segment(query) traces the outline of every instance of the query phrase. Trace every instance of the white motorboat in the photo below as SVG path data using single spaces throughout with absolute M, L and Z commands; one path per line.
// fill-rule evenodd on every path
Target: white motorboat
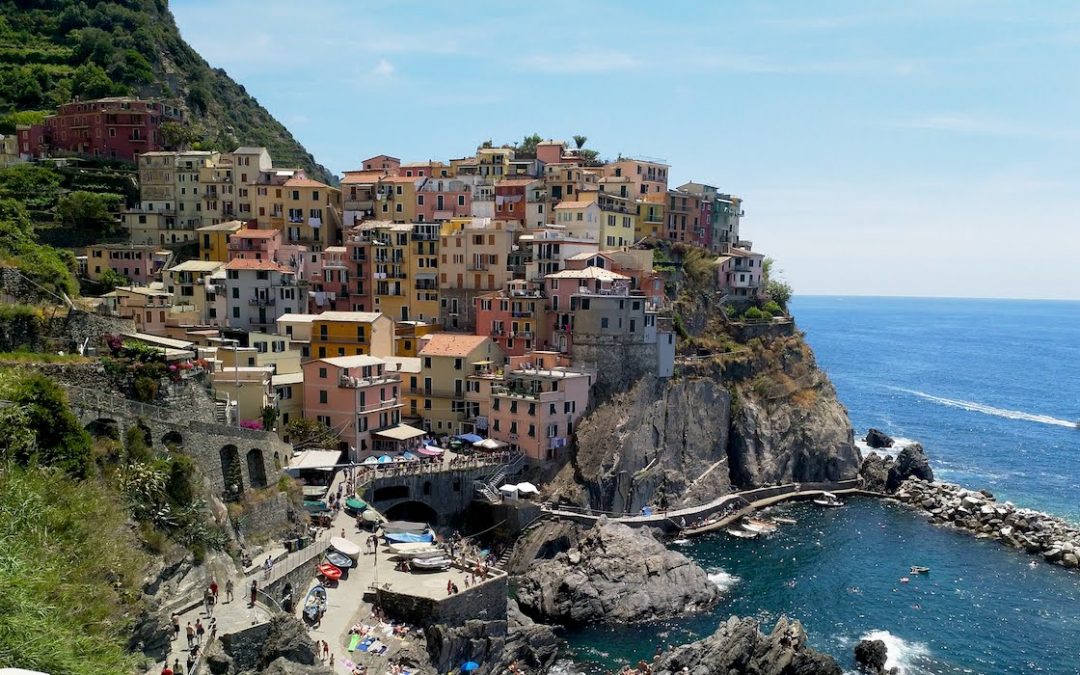
M 443 551 L 440 547 L 427 543 L 398 543 L 390 544 L 385 547 L 388 552 L 399 557 L 408 559 L 415 558 L 434 557 L 443 555 Z
M 777 529 L 777 525 L 775 523 L 759 519 L 747 517 L 743 519 L 741 524 L 742 528 L 748 531 L 764 534 L 773 532 Z
M 453 562 L 447 557 L 440 555 L 438 556 L 416 558 L 411 561 L 410 565 L 413 570 L 430 571 L 439 571 L 448 569 Z
M 821 506 L 830 507 L 840 507 L 845 505 L 834 493 L 824 492 L 821 497 L 813 500 L 813 503 Z

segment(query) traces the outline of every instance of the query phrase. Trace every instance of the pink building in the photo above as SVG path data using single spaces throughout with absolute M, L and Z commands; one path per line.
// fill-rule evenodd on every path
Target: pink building
M 320 252 L 307 253 L 310 266 L 307 270 L 307 278 L 309 282 L 309 313 L 320 313 L 324 311 L 348 311 L 352 310 L 349 294 L 349 285 L 350 277 L 349 270 L 348 249 L 344 246 L 331 246 Z
M 282 245 L 281 232 L 276 229 L 257 229 L 243 228 L 229 236 L 228 251 L 230 260 L 240 259 L 251 260 L 278 261 L 278 252 Z
M 360 461 L 376 453 L 372 440 L 373 433 L 399 425 L 402 409 L 400 376 L 381 359 L 362 355 L 312 360 L 303 364 L 304 380 L 304 418 L 318 421 L 335 431 L 339 437 L 341 450 L 349 449 L 351 461 Z
M 439 222 L 461 217 L 470 217 L 472 204 L 472 194 L 468 185 L 460 180 L 448 178 L 429 178 L 417 192 L 416 222 Z
M 508 443 L 535 463 L 559 458 L 571 442 L 578 422 L 588 408 L 591 388 L 595 378 L 592 373 L 570 367 L 565 357 L 553 352 L 533 352 L 527 355 L 511 358 L 503 383 L 492 385 L 488 432 L 490 437 Z
M 373 303 L 371 292 L 371 241 L 367 234 L 357 228 L 347 232 L 345 236 L 346 260 L 349 273 L 348 287 L 349 301 L 349 311 L 372 311 Z
M 731 296 L 756 298 L 761 296 L 764 290 L 762 286 L 764 267 L 764 254 L 737 247 L 729 247 L 725 254 L 717 258 L 716 263 L 717 285 L 718 289 Z
M 489 336 L 503 349 L 507 356 L 520 356 L 532 351 L 539 346 L 546 345 L 549 338 L 546 329 L 546 300 L 541 290 L 522 280 L 517 280 L 509 283 L 506 289 L 475 298 L 476 334 Z

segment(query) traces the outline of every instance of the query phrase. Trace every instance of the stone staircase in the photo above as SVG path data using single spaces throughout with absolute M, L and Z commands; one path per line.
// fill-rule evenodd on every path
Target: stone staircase
M 500 484 L 510 475 L 518 472 L 524 464 L 524 454 L 518 454 L 505 464 L 498 466 L 493 473 L 483 479 L 474 481 L 474 490 L 477 499 L 494 504 L 501 503 L 501 496 L 499 490 Z

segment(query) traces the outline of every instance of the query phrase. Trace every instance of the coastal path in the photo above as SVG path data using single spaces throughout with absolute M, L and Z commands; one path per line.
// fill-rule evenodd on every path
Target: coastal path
M 817 483 L 794 483 L 759 488 L 728 494 L 704 504 L 657 512 L 647 515 L 631 515 L 565 505 L 542 504 L 541 509 L 547 517 L 564 519 L 588 525 L 604 517 L 609 521 L 622 523 L 632 527 L 655 527 L 670 533 L 679 533 L 690 535 L 711 531 L 724 525 L 758 508 L 788 500 L 813 498 L 827 492 L 846 494 L 859 491 L 857 478 L 845 481 Z M 720 517 L 704 522 L 716 514 Z

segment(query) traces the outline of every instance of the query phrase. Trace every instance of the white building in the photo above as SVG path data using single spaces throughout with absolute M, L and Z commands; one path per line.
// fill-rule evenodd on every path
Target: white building
M 297 286 L 295 273 L 291 269 L 276 262 L 263 260 L 234 259 L 225 265 L 226 277 L 225 281 L 226 293 L 227 323 L 231 327 L 270 332 L 274 330 L 278 318 L 283 315 L 300 313 L 306 309 L 306 293 Z

